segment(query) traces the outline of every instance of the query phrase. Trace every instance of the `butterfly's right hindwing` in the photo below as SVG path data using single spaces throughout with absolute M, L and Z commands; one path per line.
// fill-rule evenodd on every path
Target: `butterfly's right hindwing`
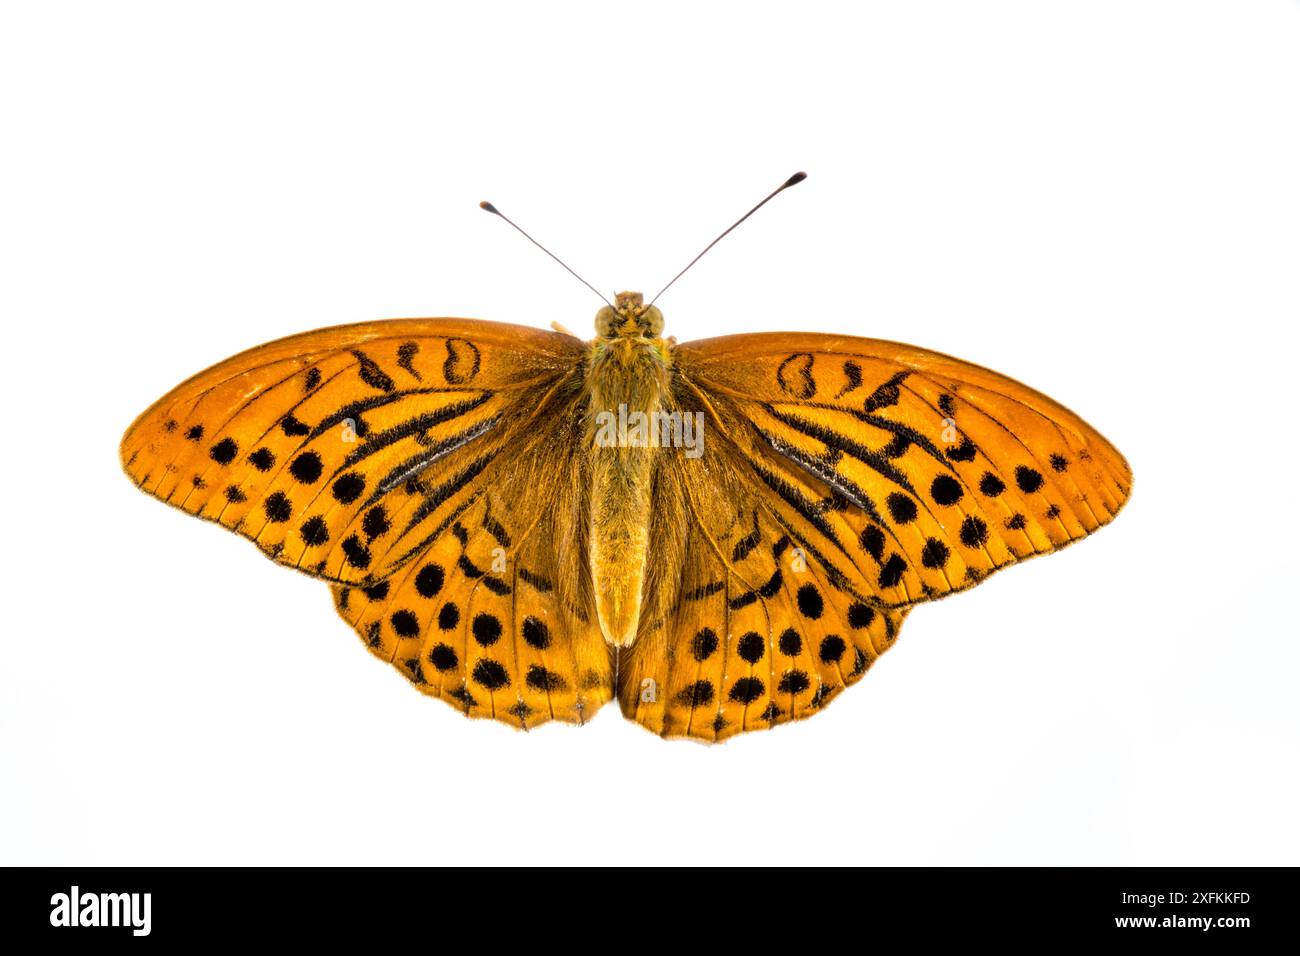
M 438 536 L 420 555 L 377 584 L 364 588 L 334 586 L 337 611 L 356 629 L 369 651 L 392 664 L 422 692 L 439 698 L 471 717 L 490 717 L 527 730 L 551 719 L 582 724 L 612 696 L 612 654 L 595 623 L 582 550 L 556 547 L 557 542 L 582 541 L 583 533 L 571 503 L 578 489 L 563 487 L 568 477 L 582 472 L 570 445 L 558 452 L 516 455 L 513 467 L 453 520 L 448 533 Z

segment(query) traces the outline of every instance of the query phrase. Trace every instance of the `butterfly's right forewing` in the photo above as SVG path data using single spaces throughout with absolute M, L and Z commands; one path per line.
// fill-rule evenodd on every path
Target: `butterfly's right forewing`
M 522 427 L 563 382 L 578 374 L 582 348 L 572 337 L 472 320 L 396 320 L 331 329 L 283 340 L 240 354 L 177 387 L 141 416 L 124 436 L 120 453 L 127 472 L 143 490 L 176 507 L 217 522 L 249 538 L 277 562 L 341 584 L 362 584 L 382 579 L 428 544 L 453 514 L 479 492 Z
M 465 320 L 433 319 L 384 322 L 331 329 L 283 340 L 246 352 L 182 384 L 144 413 L 128 430 L 120 449 L 127 472 L 145 492 L 251 538 L 273 560 L 334 583 L 335 605 L 369 648 L 419 687 L 463 711 L 527 728 L 551 719 L 582 723 L 612 695 L 609 649 L 596 628 L 585 552 L 586 474 L 582 445 L 582 344 L 571 337 L 523 327 Z

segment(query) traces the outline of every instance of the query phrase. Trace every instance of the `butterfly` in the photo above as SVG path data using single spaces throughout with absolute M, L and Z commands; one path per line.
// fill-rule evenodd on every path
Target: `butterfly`
M 136 419 L 120 443 L 123 466 L 140 490 L 243 535 L 277 563 L 329 582 L 337 611 L 371 650 L 422 691 L 462 711 L 528 730 L 551 720 L 582 724 L 615 696 L 624 715 L 659 735 L 715 741 L 817 714 L 893 645 L 912 607 L 971 587 L 1001 568 L 1077 541 L 1112 520 L 1130 494 L 1131 472 L 1121 453 L 1076 414 L 1023 384 L 978 366 L 912 345 L 841 335 L 757 332 L 683 343 L 663 337 L 664 314 L 639 294 L 625 291 L 597 312 L 595 338 L 458 317 L 380 321 L 311 331 L 247 350 L 181 383 Z

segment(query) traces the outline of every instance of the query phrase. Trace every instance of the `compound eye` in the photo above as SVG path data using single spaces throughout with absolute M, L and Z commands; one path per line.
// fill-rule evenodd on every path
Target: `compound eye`
M 614 333 L 614 328 L 618 317 L 615 311 L 607 305 L 600 309 L 596 315 L 595 323 L 597 334 L 602 337 L 611 337 Z
M 663 330 L 664 322 L 664 318 L 662 313 L 656 306 L 649 306 L 643 312 L 641 316 L 642 323 L 645 323 L 649 336 L 658 337 Z

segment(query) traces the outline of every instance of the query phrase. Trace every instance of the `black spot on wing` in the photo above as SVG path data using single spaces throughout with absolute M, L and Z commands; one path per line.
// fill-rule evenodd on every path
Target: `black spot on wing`
M 210 448 L 210 456 L 213 461 L 221 465 L 228 465 L 234 460 L 238 453 L 238 445 L 233 438 L 227 437 Z
M 458 663 L 458 657 L 454 649 L 445 643 L 439 643 L 432 648 L 429 654 L 429 661 L 440 673 L 455 669 Z
M 302 437 L 311 434 L 311 428 L 291 414 L 285 416 L 280 423 L 281 430 L 288 437 Z
M 757 631 L 749 631 L 741 637 L 737 643 L 737 653 L 742 659 L 751 664 L 755 664 L 765 656 L 766 644 L 762 636 Z
M 540 691 L 561 691 L 567 689 L 567 683 L 562 676 L 539 665 L 530 665 L 526 678 L 526 683 L 530 688 Z
M 701 662 L 708 660 L 717 649 L 719 644 L 719 639 L 713 629 L 706 627 L 699 630 L 692 639 L 691 650 L 694 659 Z
M 540 650 L 544 650 L 550 647 L 552 641 L 549 629 L 545 623 L 536 617 L 529 616 L 524 619 L 522 627 L 522 635 L 527 645 Z
M 903 558 L 898 553 L 892 553 L 882 567 L 878 579 L 880 586 L 885 587 L 897 586 L 901 580 L 907 566 Z
M 756 677 L 745 677 L 737 680 L 733 685 L 728 695 L 731 700 L 740 703 L 748 704 L 760 699 L 765 691 L 764 681 Z
M 510 684 L 509 675 L 502 664 L 490 658 L 483 657 L 476 662 L 471 676 L 475 682 L 490 690 L 502 689 Z
M 714 699 L 714 688 L 711 682 L 706 680 L 700 680 L 688 685 L 677 694 L 676 701 L 683 706 L 694 707 L 706 705 Z
M 979 516 L 967 516 L 960 527 L 959 536 L 962 544 L 970 548 L 980 548 L 988 541 L 988 529 L 986 524 Z
M 1036 492 L 1044 485 L 1044 479 L 1040 472 L 1028 466 L 1020 465 L 1015 468 L 1015 477 L 1017 484 L 1021 491 L 1027 494 Z
M 947 562 L 950 556 L 950 549 L 944 542 L 936 538 L 930 537 L 922 548 L 921 557 L 922 565 L 928 568 L 935 569 L 942 568 Z
M 275 464 L 276 458 L 269 448 L 264 447 L 260 447 L 249 455 L 249 462 L 260 472 L 268 472 Z
M 963 489 L 960 483 L 950 475 L 939 475 L 932 482 L 930 491 L 932 499 L 941 506 L 951 506 L 960 500 L 963 496 Z
M 778 685 L 778 693 L 795 695 L 805 692 L 811 685 L 807 672 L 796 669 L 784 673 Z
M 961 444 L 947 449 L 944 454 L 952 461 L 967 462 L 972 461 L 976 457 L 977 451 L 976 446 L 971 442 L 969 438 L 964 438 Z

